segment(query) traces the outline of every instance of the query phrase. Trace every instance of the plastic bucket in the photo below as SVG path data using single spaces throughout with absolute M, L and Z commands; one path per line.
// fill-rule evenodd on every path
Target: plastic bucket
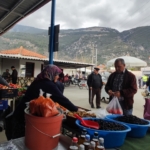
M 99 133 L 99 137 L 103 137 L 104 139 L 104 144 L 105 148 L 115 148 L 119 147 L 123 145 L 126 137 L 127 131 L 128 133 L 131 129 L 130 127 L 122 123 L 118 123 L 125 126 L 126 128 L 125 130 L 119 131 L 114 131 L 100 130 L 92 129 L 85 127 L 81 125 L 79 120 L 76 120 L 77 127 L 78 125 L 80 129 L 84 129 L 82 128 L 86 129 L 88 134 L 92 137 L 93 137 L 94 133 L 94 132 L 98 132 Z M 91 118 L 82 118 L 85 120 L 89 120 L 87 119 L 94 120 L 105 120 L 107 119 Z M 115 121 L 107 120 L 109 122 L 113 122 Z
M 31 150 L 51 150 L 58 146 L 59 139 L 62 122 L 63 116 L 62 112 L 59 113 L 59 115 L 52 117 L 40 117 L 34 116 L 30 114 L 29 113 L 27 109 L 25 109 L 25 118 L 26 122 L 25 137 L 25 145 Z
M 128 132 L 127 136 L 135 138 L 141 138 L 145 136 L 149 127 L 150 127 L 150 122 L 147 120 L 145 120 L 149 122 L 149 124 L 145 125 L 140 125 L 127 123 L 116 120 L 114 119 L 120 116 L 124 116 L 122 115 L 116 115 L 112 114 L 114 115 L 108 115 L 105 117 L 106 119 L 115 121 L 121 123 L 123 123 L 129 126 L 130 128 L 131 126 L 131 130 L 132 131 Z M 146 119 L 141 119 L 144 120 Z

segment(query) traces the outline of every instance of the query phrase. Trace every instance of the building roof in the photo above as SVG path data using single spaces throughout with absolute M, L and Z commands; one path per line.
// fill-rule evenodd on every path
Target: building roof
M 124 59 L 126 66 L 131 67 L 138 67 L 147 66 L 147 63 L 144 61 L 138 58 L 133 57 L 129 56 L 120 56 L 122 57 L 118 57 L 111 60 L 107 62 L 107 66 L 114 66 L 114 63 L 117 58 L 121 58 Z
M 17 56 L 17 55 L 20 56 L 26 56 L 33 57 L 41 59 L 46 59 L 47 57 L 43 55 L 37 53 L 26 49 L 21 46 L 22 47 L 14 49 L 8 50 L 4 50 L 0 51 L 0 54 L 5 54 L 10 55 L 14 56 L 12 55 Z
M 50 59 L 45 56 L 32 51 L 26 49 L 21 46 L 20 48 L 10 50 L 6 50 L 0 51 L 0 58 L 6 58 L 21 59 L 31 60 L 44 61 L 46 65 L 47 63 L 48 65 L 49 60 Z M 65 68 L 78 68 L 87 67 L 94 66 L 94 64 L 85 63 L 81 62 L 68 61 L 64 60 L 58 60 L 54 59 L 54 64 L 60 67 Z
M 17 22 L 21 20 L 27 16 L 40 8 L 52 0 L 0 0 L 0 35 L 4 34 L 5 32 L 17 23 Z

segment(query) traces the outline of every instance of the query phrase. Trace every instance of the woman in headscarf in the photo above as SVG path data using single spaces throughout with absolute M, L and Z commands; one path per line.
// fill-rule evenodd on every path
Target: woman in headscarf
M 56 83 L 59 77 L 59 74 L 62 72 L 57 66 L 53 65 L 48 65 L 37 77 L 31 84 L 27 90 L 24 97 L 22 99 L 18 106 L 16 108 L 13 115 L 13 126 L 15 126 L 12 132 L 12 137 L 7 131 L 6 131 L 6 135 L 8 139 L 13 138 L 18 138 L 22 136 L 24 136 L 25 122 L 24 114 L 24 110 L 26 107 L 26 102 L 30 102 L 30 101 L 39 97 L 39 92 L 41 88 L 45 93 L 49 93 L 53 95 L 51 97 L 53 101 L 58 102 L 58 103 L 66 108 L 71 111 L 76 111 L 80 110 L 67 99 L 63 94 Z M 20 127 L 20 132 L 19 130 Z M 9 134 L 8 136 L 7 133 Z M 9 137 L 10 135 L 11 137 Z

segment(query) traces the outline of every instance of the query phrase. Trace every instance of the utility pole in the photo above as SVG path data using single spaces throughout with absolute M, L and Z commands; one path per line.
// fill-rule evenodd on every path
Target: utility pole
M 51 32 L 50 30 L 51 35 L 49 37 L 49 64 L 53 64 L 53 52 L 54 44 L 53 46 L 54 36 L 54 31 L 55 17 L 55 10 L 56 0 L 52 0 L 51 5 L 51 27 L 50 25 L 51 29 Z
M 96 60 L 95 64 L 97 67 L 97 46 L 95 46 L 95 52 L 96 50 L 95 58 L 95 62 Z

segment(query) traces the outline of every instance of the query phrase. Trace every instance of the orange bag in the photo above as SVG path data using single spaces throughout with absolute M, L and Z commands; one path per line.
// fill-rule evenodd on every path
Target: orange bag
M 43 97 L 43 93 L 44 93 L 40 88 L 40 96 L 38 98 L 31 101 L 30 100 L 29 107 L 30 113 L 33 115 L 41 116 L 40 108 L 39 107 L 41 103 L 45 98 Z
M 53 102 L 51 98 L 50 100 L 50 94 L 47 94 L 45 100 L 41 103 L 40 107 L 40 111 L 42 115 L 42 117 L 49 117 L 57 115 L 59 113 L 56 107 L 54 102 Z

